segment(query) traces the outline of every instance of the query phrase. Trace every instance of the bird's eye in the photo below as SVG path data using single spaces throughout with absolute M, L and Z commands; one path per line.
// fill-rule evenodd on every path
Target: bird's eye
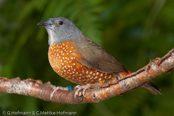
M 63 21 L 59 21 L 59 25 L 63 25 Z

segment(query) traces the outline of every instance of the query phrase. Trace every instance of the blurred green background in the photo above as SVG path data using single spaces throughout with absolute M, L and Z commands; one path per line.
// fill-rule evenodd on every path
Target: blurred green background
M 47 56 L 48 48 L 48 39 L 46 31 L 43 27 L 37 26 L 37 23 L 48 18 L 61 16 L 71 19 L 84 34 L 84 35 L 97 43 L 122 62 L 126 68 L 132 71 L 135 71 L 147 64 L 150 60 L 157 57 L 161 57 L 174 47 L 174 0 L 146 0 L 142 1 L 138 0 L 90 0 L 0 0 L 0 76 L 11 78 L 19 77 L 22 79 L 32 78 L 33 79 L 41 79 L 44 83 L 48 81 L 55 85 L 60 86 L 75 85 L 58 76 L 52 69 L 49 64 Z M 98 115 L 105 116 L 155 116 L 170 116 L 174 115 L 174 74 L 173 71 L 170 75 L 164 74 L 154 79 L 153 82 L 161 88 L 163 94 L 155 96 L 141 88 L 122 96 L 118 96 L 102 102 L 100 103 L 73 105 L 67 105 L 58 103 L 54 103 L 27 96 L 14 95 L 8 94 L 0 94 L 0 112 L 4 111 L 19 111 L 23 112 L 34 111 L 68 111 L 77 112 L 78 115 L 89 116 L 94 116 Z

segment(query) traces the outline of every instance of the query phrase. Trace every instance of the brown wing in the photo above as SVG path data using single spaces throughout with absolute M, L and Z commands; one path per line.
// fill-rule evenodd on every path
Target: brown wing
M 89 68 L 92 68 L 102 72 L 112 73 L 111 72 L 117 73 L 121 71 L 126 71 L 126 70 L 122 64 L 114 57 L 108 53 L 103 49 L 92 41 L 86 38 L 84 38 L 80 41 L 74 43 L 76 43 L 75 45 L 78 49 L 78 50 L 82 57 L 79 62 L 85 66 Z

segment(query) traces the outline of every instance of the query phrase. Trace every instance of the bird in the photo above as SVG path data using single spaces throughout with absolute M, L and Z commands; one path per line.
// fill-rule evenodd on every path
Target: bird
M 110 54 L 105 50 L 94 42 L 83 35 L 83 34 L 78 28 L 70 19 L 63 17 L 53 17 L 40 22 L 37 25 L 44 27 L 45 27 L 48 34 L 48 42 L 49 46 L 48 55 L 49 62 L 53 70 L 60 76 L 73 83 L 79 84 L 75 87 L 76 89 L 76 94 L 81 90 L 83 90 L 83 94 L 87 89 L 93 88 L 97 88 L 104 87 L 108 86 L 113 83 L 125 76 L 131 73 L 131 71 L 126 70 L 126 69 L 120 61 Z M 147 82 L 140 87 L 142 87 L 146 89 L 154 95 L 161 94 L 160 90 L 157 86 L 150 82 Z

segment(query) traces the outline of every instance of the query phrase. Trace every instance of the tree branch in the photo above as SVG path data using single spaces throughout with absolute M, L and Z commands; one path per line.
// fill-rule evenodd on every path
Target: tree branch
M 74 96 L 75 90 L 71 91 L 63 90 L 56 90 L 56 86 L 53 85 L 49 82 L 43 84 L 41 80 L 36 80 L 30 79 L 22 80 L 21 81 L 19 77 L 13 79 L 9 79 L 4 77 L 0 77 L 0 93 L 10 93 L 22 95 L 31 96 L 42 99 L 42 100 L 60 103 L 67 104 L 71 104 L 90 103 L 94 103 L 103 101 L 110 98 L 118 95 L 122 95 L 136 89 L 145 83 L 156 77 L 161 74 L 167 72 L 167 73 L 171 72 L 174 68 L 174 49 L 170 50 L 165 56 L 161 58 L 157 58 L 153 60 L 151 60 L 149 64 L 135 72 L 132 73 L 126 76 L 122 79 L 107 87 L 98 89 L 91 89 L 87 90 L 85 95 L 83 97 L 82 91 L 80 91 L 76 97 Z

